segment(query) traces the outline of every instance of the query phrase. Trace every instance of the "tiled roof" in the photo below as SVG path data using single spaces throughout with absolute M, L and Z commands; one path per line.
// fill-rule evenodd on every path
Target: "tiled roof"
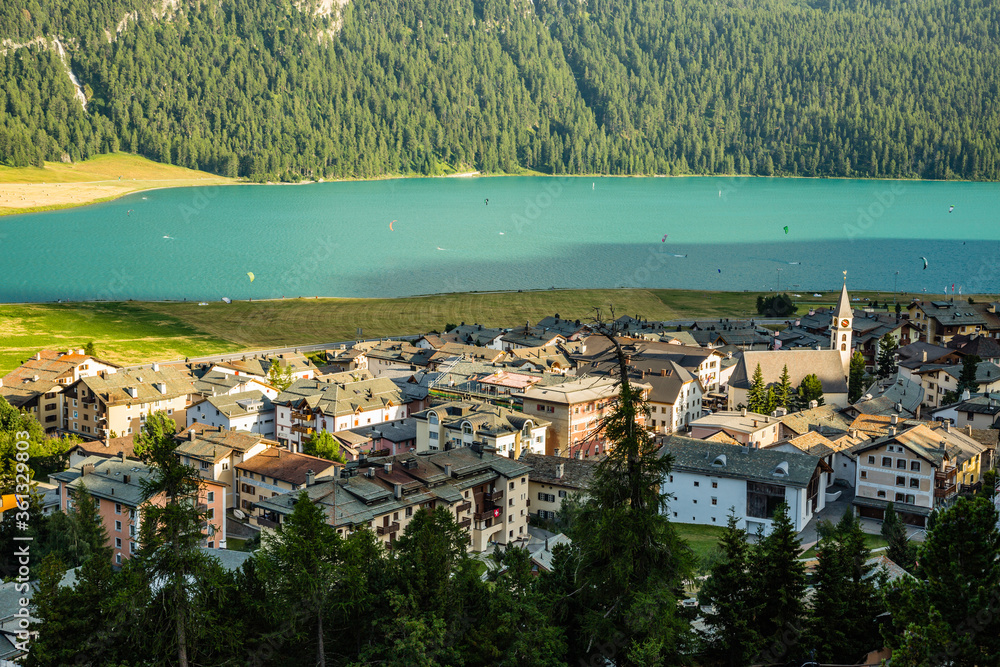
M 276 442 L 266 440 L 263 436 L 243 431 L 237 431 L 207 425 L 199 423 L 195 423 L 175 436 L 177 443 L 176 452 L 196 459 L 214 463 L 234 451 L 242 454 L 259 443 L 264 442 L 271 446 L 278 446 Z
M 1000 358 L 1000 341 L 994 338 L 980 335 L 972 339 L 962 347 L 958 349 L 958 353 L 962 355 L 973 355 L 978 356 L 982 359 Z
M 103 440 L 83 441 L 73 446 L 70 450 L 77 450 L 88 455 L 94 455 L 107 458 L 117 456 L 124 452 L 127 457 L 134 457 L 134 440 L 135 434 L 129 434 L 129 435 L 112 438 L 108 438 Z
M 158 371 L 147 369 L 132 371 L 121 371 L 114 373 L 105 373 L 95 376 L 81 378 L 79 382 L 83 384 L 108 405 L 148 403 L 170 399 L 194 393 L 193 381 L 191 377 L 173 368 L 164 368 Z M 126 392 L 126 388 L 133 388 L 136 393 L 135 398 Z M 153 385 L 161 383 L 165 391 L 161 391 Z
M 64 351 L 40 350 L 36 355 L 22 363 L 18 368 L 3 376 L 0 388 L 0 395 L 6 398 L 9 403 L 15 407 L 19 407 L 28 400 L 40 394 L 46 393 L 59 383 L 58 380 L 67 378 L 71 381 L 73 377 L 73 370 L 80 365 L 92 359 L 102 364 L 116 368 L 117 366 L 74 350 Z
M 799 450 L 804 453 L 816 456 L 823 457 L 830 455 L 839 449 L 834 443 L 816 431 L 811 431 L 786 441 L 790 444 L 794 446 Z
M 924 342 L 915 342 L 898 349 L 897 354 L 898 365 L 905 368 L 911 369 L 915 369 L 926 363 L 933 362 L 947 355 L 954 353 L 954 351 L 946 347 L 939 346 Z M 923 357 L 926 351 L 926 358 Z
M 530 479 L 533 482 L 547 483 L 574 489 L 585 490 L 589 485 L 596 471 L 598 462 L 594 460 L 587 460 L 535 454 L 526 451 L 521 454 L 520 461 L 532 468 Z M 563 468 L 562 477 L 557 477 L 559 465 Z
M 258 390 L 249 391 L 233 394 L 218 395 L 207 398 L 206 402 L 230 419 L 274 410 L 273 405 L 268 397 Z
M 305 484 L 307 471 L 312 470 L 317 477 L 327 474 L 333 474 L 335 466 L 340 466 L 331 461 L 313 456 L 291 452 L 279 447 L 265 450 L 235 466 L 240 469 L 280 480 L 298 486 Z
M 676 435 L 665 437 L 660 455 L 672 454 L 673 458 L 673 471 L 690 472 L 719 477 L 726 477 L 766 483 L 803 487 L 807 486 L 820 462 L 819 457 L 806 454 L 751 448 L 694 439 Z M 787 466 L 787 474 L 774 474 L 784 462 Z
M 783 426 L 796 433 L 803 434 L 811 430 L 817 430 L 829 436 L 831 432 L 841 431 L 846 432 L 850 427 L 851 419 L 842 413 L 838 407 L 833 405 L 825 405 L 814 408 L 792 413 L 780 418 Z
M 149 467 L 138 461 L 127 459 L 123 461 L 118 457 L 107 459 L 97 456 L 92 456 L 85 459 L 78 465 L 65 471 L 50 475 L 51 478 L 65 482 L 72 489 L 77 488 L 82 481 L 91 495 L 127 505 L 131 507 L 137 507 L 146 499 L 139 480 L 152 478 L 153 473 Z M 94 469 L 84 474 L 83 470 L 92 465 Z
M 547 387 L 532 387 L 524 391 L 523 398 L 553 403 L 566 404 L 572 404 L 615 397 L 618 393 L 617 381 L 613 378 L 605 377 L 583 377 L 578 379 Z M 645 388 L 651 388 L 647 383 Z
M 877 381 L 866 390 L 861 400 L 855 403 L 852 407 L 862 413 L 888 415 L 905 413 L 910 416 L 914 416 L 923 399 L 924 391 L 921 384 L 899 374 L 887 380 Z M 901 410 L 896 408 L 897 404 L 901 406 Z
M 271 401 L 277 405 L 289 406 L 296 409 L 309 408 L 328 416 L 339 416 L 380 409 L 393 405 L 400 406 L 403 402 L 400 390 L 388 377 L 354 382 L 330 382 L 314 379 L 302 379 L 296 381 Z
M 358 436 L 368 439 L 379 437 L 394 443 L 398 443 L 415 440 L 417 431 L 415 418 L 409 418 L 387 422 L 352 429 L 348 431 Z
M 761 430 L 778 424 L 779 419 L 775 417 L 746 411 L 744 415 L 743 411 L 719 411 L 699 418 L 690 423 L 690 427 L 729 429 L 735 432 L 746 433 Z

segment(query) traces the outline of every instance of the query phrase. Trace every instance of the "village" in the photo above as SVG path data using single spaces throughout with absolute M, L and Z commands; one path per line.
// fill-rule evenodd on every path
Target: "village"
M 36 480 L 44 514 L 71 511 L 78 486 L 91 494 L 107 534 L 115 568 L 138 554 L 142 511 L 157 500 L 143 492 L 152 470 L 134 452 L 135 439 L 153 413 L 163 413 L 176 424 L 175 456 L 200 474 L 199 505 L 207 514 L 201 546 L 229 568 L 239 568 L 263 534 L 283 526 L 303 490 L 341 537 L 367 527 L 390 552 L 419 509 L 446 508 L 467 537 L 468 551 L 483 560 L 497 547 L 518 546 L 528 550 L 534 572 L 551 572 L 554 548 L 570 539 L 560 531 L 563 505 L 586 499 L 591 478 L 611 445 L 602 428 L 620 393 L 619 347 L 632 385 L 639 389 L 648 409 L 639 421 L 673 465 L 661 482 L 670 522 L 683 526 L 725 526 L 732 512 L 740 529 L 759 539 L 771 533 L 777 507 L 783 505 L 805 553 L 818 542 L 817 525 L 852 512 L 867 534 L 878 535 L 888 507 L 904 522 L 909 540 L 923 542 L 931 514 L 996 483 L 995 460 L 1000 425 L 1000 303 L 968 303 L 947 298 L 877 308 L 853 304 L 845 282 L 835 306 L 793 316 L 779 325 L 725 318 L 678 327 L 626 315 L 606 324 L 550 317 L 506 329 L 471 322 L 395 340 L 370 340 L 314 351 L 224 355 L 213 361 L 162 362 L 123 368 L 79 349 L 41 350 L 1 380 L 0 395 L 16 409 L 37 419 L 47 434 L 74 436 L 65 469 Z M 3 583 L 2 659 L 18 659 L 17 623 L 5 603 L 15 594 Z M 872 553 L 890 580 L 911 575 L 879 550 Z

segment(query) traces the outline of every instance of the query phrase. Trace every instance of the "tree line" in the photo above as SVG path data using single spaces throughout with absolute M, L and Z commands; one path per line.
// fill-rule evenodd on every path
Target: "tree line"
M 337 17 L 317 13 L 318 1 L 170 3 L 149 0 L 12 0 L 0 6 L 0 37 L 22 45 L 36 38 L 61 37 L 89 102 L 84 112 L 55 52 L 41 45 L 0 51 L 0 164 L 23 166 L 66 157 L 77 160 L 122 149 L 160 161 L 255 180 L 368 177 L 389 174 L 435 174 L 450 166 L 494 173 L 733 174 L 997 180 L 1000 176 L 1000 119 L 991 72 L 1000 71 L 1000 7 L 985 0 L 933 0 L 916 4 L 892 0 L 763 0 L 711 3 L 688 0 L 588 0 L 578 3 L 507 0 L 352 0 Z

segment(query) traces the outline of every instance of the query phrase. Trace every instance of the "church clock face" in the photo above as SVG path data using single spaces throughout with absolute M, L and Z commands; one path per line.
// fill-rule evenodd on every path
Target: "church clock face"
M 850 322 L 848 319 L 844 319 L 842 320 L 841 321 L 841 326 L 846 328 L 850 326 Z

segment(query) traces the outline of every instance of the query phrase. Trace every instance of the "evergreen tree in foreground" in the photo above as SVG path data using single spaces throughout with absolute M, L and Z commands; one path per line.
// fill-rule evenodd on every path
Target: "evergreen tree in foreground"
M 877 375 L 878 379 L 883 380 L 889 378 L 897 372 L 896 354 L 898 349 L 898 342 L 890 333 L 886 333 L 879 341 L 879 350 L 877 358 Z
M 787 409 L 791 409 L 793 399 L 795 392 L 790 381 L 790 378 L 786 363 L 783 368 L 779 381 L 774 394 L 776 407 L 783 407 Z
M 866 376 L 864 359 L 861 351 L 855 351 L 851 358 L 849 376 L 849 396 L 848 401 L 852 404 L 858 401 L 861 397 L 865 389 Z
M 894 508 L 894 504 L 890 501 L 886 507 L 880 534 L 888 541 L 887 557 L 908 572 L 914 573 L 916 564 L 916 547 L 909 542 L 905 525 Z
M 781 503 L 772 518 L 771 532 L 760 541 L 755 550 L 754 580 L 761 603 L 760 620 L 758 628 L 764 644 L 766 660 L 755 660 L 759 662 L 786 660 L 801 654 L 800 637 L 803 633 L 806 614 L 804 599 L 806 585 L 805 566 L 800 560 L 801 545 L 789 515 L 787 504 Z
M 710 576 L 698 595 L 714 609 L 703 617 L 709 628 L 704 637 L 706 648 L 704 654 L 708 664 L 730 667 L 742 667 L 751 664 L 762 648 L 763 640 L 758 630 L 763 606 L 757 593 L 758 589 L 752 578 L 754 551 L 747 542 L 745 530 L 738 528 L 739 519 L 731 509 L 727 525 L 719 540 L 720 559 L 711 569 Z
M 751 412 L 761 413 L 767 409 L 767 388 L 764 382 L 760 364 L 757 364 L 756 368 L 753 374 L 747 396 L 747 410 Z
M 619 365 L 619 396 L 610 414 L 602 423 L 603 432 L 609 443 L 607 456 L 598 466 L 589 490 L 589 499 L 578 519 L 574 555 L 559 561 L 567 570 L 553 573 L 564 584 L 564 597 L 556 604 L 555 617 L 564 619 L 570 653 L 569 662 L 607 660 L 619 667 L 673 665 L 689 644 L 687 623 L 678 614 L 677 600 L 683 595 L 682 583 L 693 571 L 693 555 L 665 516 L 667 497 L 662 491 L 662 481 L 671 469 L 672 459 L 658 455 L 659 448 L 649 432 L 636 421 L 648 411 L 640 390 L 630 384 L 624 355 L 615 336 L 605 333 L 615 348 Z

